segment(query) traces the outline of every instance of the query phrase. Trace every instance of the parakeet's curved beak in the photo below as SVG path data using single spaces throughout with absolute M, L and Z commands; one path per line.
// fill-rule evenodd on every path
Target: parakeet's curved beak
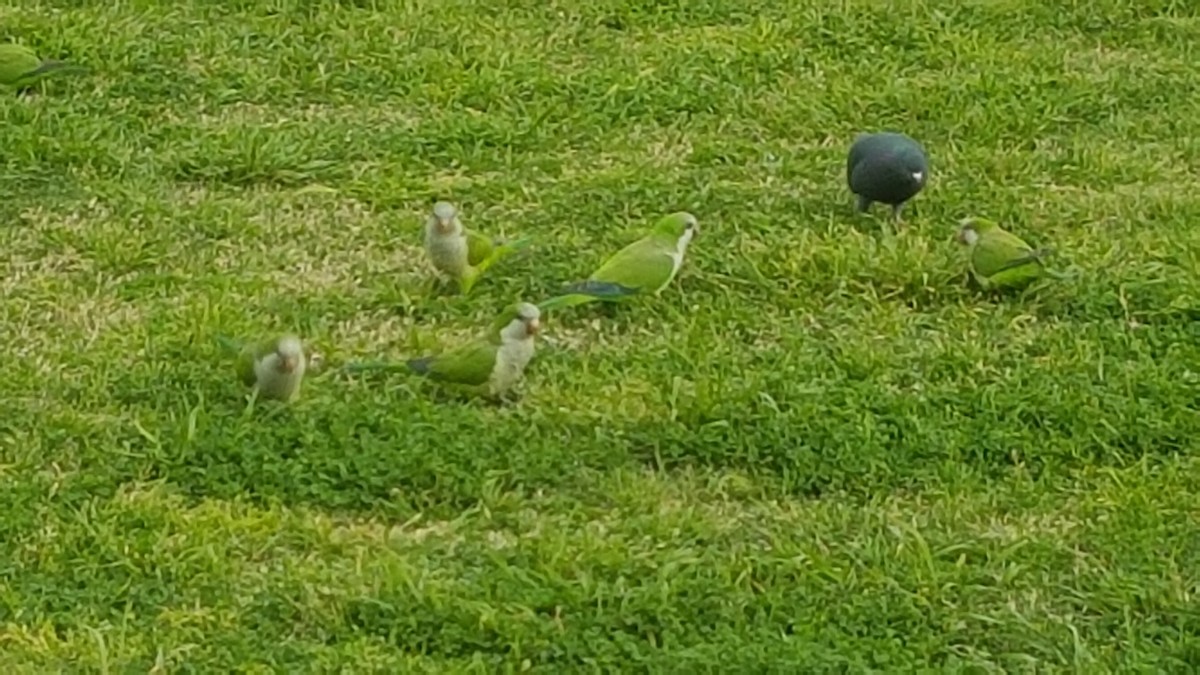
M 444 232 L 450 232 L 453 228 L 453 219 L 444 219 L 438 218 L 438 226 L 440 230 Z
M 529 334 L 534 335 L 538 334 L 540 330 L 540 319 L 535 318 L 526 322 L 526 329 Z
M 286 373 L 291 373 L 296 368 L 297 362 L 297 358 L 294 356 L 288 355 L 290 356 L 282 356 L 280 363 L 280 371 Z

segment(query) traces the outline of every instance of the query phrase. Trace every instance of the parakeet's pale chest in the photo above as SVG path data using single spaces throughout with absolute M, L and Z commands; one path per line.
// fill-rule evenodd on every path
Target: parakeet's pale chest
M 501 345 L 497 351 L 495 364 L 489 382 L 489 388 L 493 395 L 499 395 L 510 388 L 521 379 L 524 370 L 534 356 L 535 350 L 535 343 L 533 339 L 526 339 L 507 342 Z
M 694 235 L 693 231 L 689 230 L 684 233 L 677 241 L 675 249 L 670 252 L 673 265 L 671 276 L 673 278 L 678 271 L 682 267 L 687 249 Z
M 278 358 L 276 354 L 271 354 L 256 362 L 254 368 L 256 383 L 260 396 L 286 401 L 290 400 L 295 397 L 298 392 L 306 370 L 306 360 L 302 357 L 297 361 L 295 367 L 289 372 L 279 372 L 278 367 Z
M 467 238 L 461 234 L 442 235 L 432 232 L 427 232 L 425 242 L 427 252 L 434 266 L 441 272 L 457 276 L 463 274 L 469 266 L 469 248 Z

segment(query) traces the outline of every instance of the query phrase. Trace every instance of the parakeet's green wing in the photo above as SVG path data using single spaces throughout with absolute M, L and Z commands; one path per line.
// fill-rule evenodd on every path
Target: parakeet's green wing
M 0 45 L 0 84 L 15 84 L 29 73 L 37 69 L 41 63 L 40 59 L 30 50 L 20 45 L 12 44 Z
M 430 364 L 429 375 L 435 379 L 465 385 L 481 385 L 486 383 L 492 374 L 497 357 L 498 345 L 492 340 L 480 339 L 439 356 Z
M 276 347 L 276 339 L 266 339 L 248 343 L 240 351 L 238 358 L 237 367 L 239 376 L 247 386 L 254 385 L 257 379 L 254 369 L 255 363 L 274 351 Z
M 255 354 L 256 350 L 256 345 L 252 344 L 248 344 L 238 353 L 236 364 L 237 375 L 244 385 L 249 386 L 253 386 L 256 382 L 256 376 L 254 369 L 256 358 Z
M 468 263 L 472 266 L 477 266 L 491 255 L 494 249 L 494 243 L 490 238 L 467 229 L 465 233 L 468 245 Z
M 590 279 L 653 292 L 658 290 L 670 282 L 674 271 L 674 260 L 662 243 L 653 239 L 644 239 L 630 245 L 615 254 L 591 275 Z
M 992 275 L 988 280 L 989 286 L 998 288 L 1023 286 L 1042 276 L 1044 270 L 1040 261 L 1036 257 L 1024 261 L 1020 264 Z
M 1033 250 L 1029 245 L 1017 236 L 1005 231 L 992 231 L 983 236 L 974 248 L 972 255 L 972 265 L 977 274 L 988 277 L 1011 268 L 1022 259 L 1032 259 Z

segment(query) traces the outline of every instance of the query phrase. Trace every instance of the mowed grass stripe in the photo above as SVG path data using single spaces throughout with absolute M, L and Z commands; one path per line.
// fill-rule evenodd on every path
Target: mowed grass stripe
M 1194 624 L 1188 575 L 1198 553 L 1189 519 L 1196 515 L 1195 467 L 1191 461 L 1123 475 L 1089 471 L 1075 480 L 1038 483 L 1016 477 L 1009 485 L 854 501 L 773 499 L 742 474 L 617 472 L 597 477 L 592 489 L 573 496 L 490 491 L 477 506 L 447 520 L 378 521 L 232 502 L 184 500 L 161 485 L 130 485 L 110 499 L 92 500 L 73 516 L 16 540 L 12 555 L 25 572 L 8 591 L 38 596 L 34 608 L 51 622 L 5 628 L 6 658 L 18 663 L 160 667 L 384 667 L 489 669 L 507 661 L 583 667 L 596 660 L 658 668 L 701 667 L 723 648 L 724 668 L 862 668 L 1075 666 L 1179 667 L 1191 657 L 1186 635 Z M 123 587 L 123 617 L 114 621 L 97 603 Z

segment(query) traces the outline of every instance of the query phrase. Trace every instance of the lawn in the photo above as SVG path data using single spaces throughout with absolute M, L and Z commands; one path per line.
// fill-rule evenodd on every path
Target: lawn
M 0 37 L 92 68 L 91 74 L 50 79 L 30 95 L 0 97 L 0 360 L 0 665 L 14 672 L 905 672 L 1184 672 L 1200 663 L 1200 371 L 1200 70 L 1200 5 L 1164 0 L 1038 1 L 499 0 L 120 2 L 17 1 L 0 6 Z M 516 404 L 446 400 L 415 377 L 310 377 L 296 404 L 247 406 L 218 336 L 297 331 L 330 362 L 424 354 L 473 336 L 509 302 L 544 299 L 638 236 L 662 213 L 692 211 L 701 225 L 680 276 L 662 293 L 610 311 L 590 305 L 550 315 Z M 893 229 L 883 208 L 857 217 L 845 184 L 845 151 L 858 131 L 905 130 L 928 148 L 933 178 Z M 434 292 L 421 248 L 423 217 L 437 197 L 455 200 L 470 228 L 536 240 L 528 254 L 497 264 L 467 297 Z M 953 240 L 959 219 L 989 216 L 1037 246 L 1053 246 L 1070 277 L 1022 293 L 986 294 L 965 283 L 965 253 Z

